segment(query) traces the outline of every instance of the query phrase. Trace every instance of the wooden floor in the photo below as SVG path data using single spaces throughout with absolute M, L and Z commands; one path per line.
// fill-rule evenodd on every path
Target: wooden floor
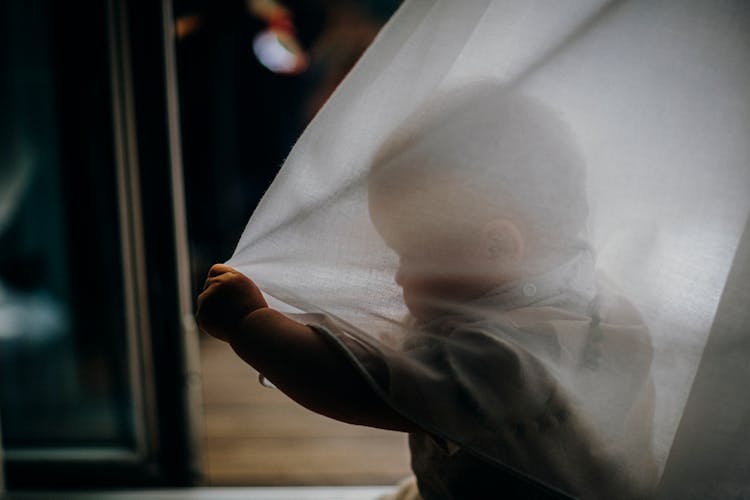
M 204 472 L 208 485 L 219 486 L 284 485 L 385 485 L 394 484 L 409 474 L 409 457 L 405 434 L 345 424 L 315 414 L 297 405 L 277 390 L 263 387 L 257 381 L 257 373 L 237 357 L 225 343 L 204 336 L 201 341 L 204 399 Z

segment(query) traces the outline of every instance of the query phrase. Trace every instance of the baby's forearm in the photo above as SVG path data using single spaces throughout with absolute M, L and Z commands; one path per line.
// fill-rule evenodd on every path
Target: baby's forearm
M 344 422 L 393 430 L 410 432 L 419 430 L 414 424 L 397 413 L 384 402 L 367 383 L 351 362 L 328 341 L 311 327 L 295 321 L 270 308 L 260 308 L 244 317 L 238 329 L 230 336 L 229 341 L 235 352 L 293 400 L 313 411 Z

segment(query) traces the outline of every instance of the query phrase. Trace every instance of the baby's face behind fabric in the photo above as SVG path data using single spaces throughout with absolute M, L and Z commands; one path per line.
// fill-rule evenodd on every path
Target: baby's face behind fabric
M 417 188 L 378 200 L 370 199 L 370 214 L 376 227 L 386 243 L 399 257 L 399 266 L 394 279 L 401 288 L 406 306 L 417 319 L 426 320 L 454 309 L 460 304 L 478 297 L 502 281 L 501 270 L 507 270 L 508 260 L 501 254 L 493 253 L 486 239 L 482 237 L 482 224 L 468 208 L 472 203 L 458 203 L 457 199 L 473 201 L 463 193 L 458 193 L 455 182 L 432 180 Z
M 442 248 L 439 241 L 429 242 L 422 248 L 412 248 L 399 254 L 399 266 L 395 276 L 396 283 L 401 287 L 405 304 L 411 313 L 418 319 L 426 320 L 450 309 L 453 304 L 471 299 L 482 294 L 487 288 L 482 279 L 484 269 L 479 266 L 474 254 L 469 247 L 463 248 L 452 248 L 448 245 Z
M 396 277 L 410 311 L 419 318 L 430 316 L 475 298 L 510 279 L 542 272 L 568 258 L 572 248 L 578 244 L 586 219 L 585 168 L 567 124 L 551 109 L 529 97 L 510 93 L 497 86 L 483 84 L 459 89 L 427 103 L 389 137 L 374 157 L 368 182 L 370 218 L 386 244 L 398 254 L 401 263 Z M 505 223 L 513 228 L 510 233 L 503 228 Z

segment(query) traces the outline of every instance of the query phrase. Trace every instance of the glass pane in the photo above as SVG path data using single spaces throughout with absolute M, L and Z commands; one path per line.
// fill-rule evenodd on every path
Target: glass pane
M 11 0 L 0 3 L 0 106 L 4 116 L 0 124 L 0 406 L 4 444 L 8 451 L 41 447 L 133 446 L 134 436 L 125 327 L 121 257 L 114 162 L 105 2 L 85 2 L 72 5 L 48 0 Z

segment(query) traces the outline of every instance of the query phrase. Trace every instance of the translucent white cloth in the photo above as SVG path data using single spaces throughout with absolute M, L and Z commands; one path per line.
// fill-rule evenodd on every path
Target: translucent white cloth
M 736 302 L 748 297 L 748 281 L 732 280 L 732 264 L 741 271 L 748 254 L 737 253 L 750 210 L 750 5 L 739 1 L 622 1 L 618 2 L 422 1 L 406 1 L 302 136 L 248 224 L 230 263 L 255 281 L 273 302 L 287 312 L 321 313 L 319 332 L 330 336 L 391 405 L 431 434 L 411 439 L 422 495 L 458 492 L 431 477 L 430 468 L 461 450 L 474 458 L 583 498 L 685 497 L 684 491 L 709 499 L 717 490 L 711 481 L 726 479 L 721 498 L 742 498 L 749 484 L 715 472 L 710 480 L 687 475 L 690 444 L 671 449 L 684 414 L 705 409 L 698 395 L 685 407 L 712 324 L 736 324 L 716 311 L 728 310 L 740 325 L 729 343 L 748 357 L 747 318 L 731 308 L 718 308 L 723 294 Z M 718 412 L 732 429 L 749 423 L 738 375 L 747 371 L 740 362 L 737 369 L 707 380 L 723 385 Z M 729 434 L 698 422 L 689 431 L 714 444 Z M 704 361 L 699 375 L 724 362 L 721 351 Z M 734 453 L 728 441 L 713 452 Z M 671 480 L 657 487 L 666 465 Z M 722 337 L 715 327 L 710 339 Z

